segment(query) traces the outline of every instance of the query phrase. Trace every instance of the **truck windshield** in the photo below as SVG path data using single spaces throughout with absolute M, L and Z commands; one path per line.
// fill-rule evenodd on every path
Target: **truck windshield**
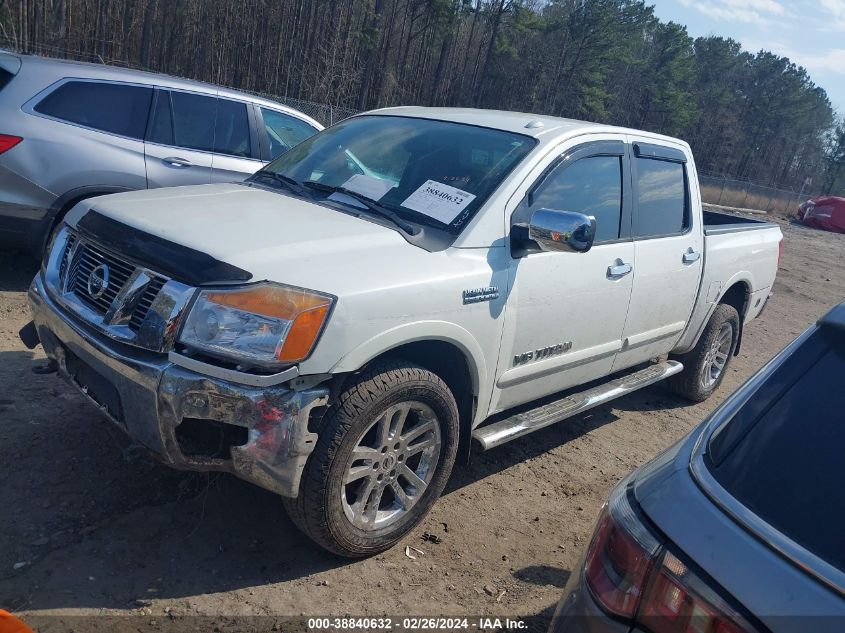
M 366 208 L 360 198 L 365 198 L 409 221 L 432 226 L 457 235 L 514 167 L 532 150 L 536 142 L 532 137 L 487 128 L 435 120 L 390 116 L 363 116 L 349 119 L 323 131 L 299 144 L 272 162 L 253 178 L 267 177 L 268 171 L 305 186 L 299 190 L 356 208 Z

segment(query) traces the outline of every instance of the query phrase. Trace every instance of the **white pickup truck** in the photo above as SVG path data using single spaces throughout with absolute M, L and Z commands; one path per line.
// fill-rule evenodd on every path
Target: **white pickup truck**
M 137 442 L 175 468 L 229 472 L 280 494 L 294 522 L 321 546 L 344 556 L 364 556 L 389 548 L 418 524 L 441 493 L 456 460 L 468 458 L 471 439 L 486 450 L 665 378 L 680 395 L 702 401 L 717 387 L 742 338 L 743 327 L 762 311 L 777 273 L 781 231 L 773 224 L 703 212 L 692 154 L 686 142 L 645 132 L 520 113 L 415 107 L 379 110 L 348 119 L 301 143 L 245 182 L 114 194 L 78 203 L 55 234 L 29 295 L 34 321 L 20 332 L 27 345 L 41 344 L 55 367 Z

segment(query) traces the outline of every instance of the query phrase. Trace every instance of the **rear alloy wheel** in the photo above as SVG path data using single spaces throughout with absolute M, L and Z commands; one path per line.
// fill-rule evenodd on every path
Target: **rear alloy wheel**
M 318 442 L 304 470 L 297 499 L 283 499 L 289 515 L 299 529 L 327 550 L 348 557 L 372 556 L 391 547 L 419 524 L 438 498 L 446 484 L 456 457 L 459 432 L 458 412 L 454 397 L 444 382 L 434 373 L 405 361 L 383 361 L 351 379 L 327 413 L 318 431 Z
M 734 333 L 732 324 L 729 322 L 724 322 L 721 326 L 708 351 L 705 357 L 700 377 L 701 382 L 703 389 L 711 389 L 720 381 L 732 350 Z
M 724 378 L 727 368 L 736 348 L 740 324 L 740 318 L 735 308 L 726 304 L 721 304 L 716 307 L 695 347 L 685 354 L 674 357 L 685 365 L 683 371 L 668 379 L 669 386 L 678 394 L 692 401 L 699 402 L 706 400 L 715 390 Z

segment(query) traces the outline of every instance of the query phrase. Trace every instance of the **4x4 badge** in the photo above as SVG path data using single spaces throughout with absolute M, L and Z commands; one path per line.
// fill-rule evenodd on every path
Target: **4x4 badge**
M 463 293 L 463 305 L 487 301 L 490 301 L 499 297 L 498 286 L 489 286 L 487 287 L 464 290 Z

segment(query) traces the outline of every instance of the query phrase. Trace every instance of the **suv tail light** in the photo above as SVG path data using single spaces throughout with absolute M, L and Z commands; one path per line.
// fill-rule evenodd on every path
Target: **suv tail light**
M 0 134 L 0 154 L 4 153 L 19 143 L 23 140 L 23 138 L 16 136 Z
M 627 488 L 623 483 L 614 491 L 608 504 L 603 510 L 586 557 L 585 580 L 593 596 L 605 611 L 652 633 L 736 633 L 758 631 L 704 580 L 660 543 L 637 516 L 628 498 Z

